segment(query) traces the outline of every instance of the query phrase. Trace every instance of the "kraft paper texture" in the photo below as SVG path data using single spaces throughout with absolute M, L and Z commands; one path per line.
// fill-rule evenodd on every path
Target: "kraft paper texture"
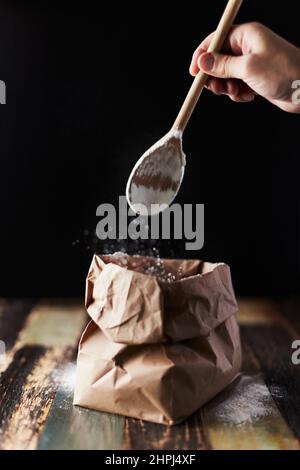
M 74 404 L 93 409 L 120 414 L 157 423 L 172 425 L 186 418 L 223 389 L 237 377 L 241 366 L 241 351 L 238 325 L 234 316 L 238 309 L 232 285 L 229 266 L 222 264 L 213 264 L 197 260 L 158 260 L 150 257 L 119 255 L 94 256 L 87 278 L 86 307 L 91 320 L 81 337 L 78 354 Z

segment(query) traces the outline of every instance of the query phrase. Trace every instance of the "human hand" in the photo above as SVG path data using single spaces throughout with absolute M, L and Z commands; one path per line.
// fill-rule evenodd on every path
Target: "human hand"
M 300 100 L 291 99 L 295 91 L 292 87 L 293 82 L 300 79 L 300 49 L 285 40 L 263 25 L 258 23 L 247 23 L 234 26 L 229 34 L 222 53 L 208 53 L 207 50 L 211 41 L 213 33 L 206 38 L 194 52 L 190 68 L 190 72 L 194 77 L 200 70 L 209 75 L 206 87 L 217 95 L 224 94 L 229 96 L 234 102 L 249 102 L 253 100 L 256 94 L 261 96 L 280 108 L 287 112 L 300 113 Z

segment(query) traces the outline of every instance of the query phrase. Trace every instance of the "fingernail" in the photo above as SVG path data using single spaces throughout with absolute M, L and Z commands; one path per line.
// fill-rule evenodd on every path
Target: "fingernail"
M 255 98 L 254 97 L 253 93 L 249 92 L 246 92 L 242 94 L 241 97 L 243 100 L 247 101 L 251 101 Z
M 213 54 L 209 53 L 204 53 L 206 54 L 201 55 L 198 62 L 199 67 L 205 71 L 210 71 L 213 69 L 214 63 L 214 59 L 215 61 Z

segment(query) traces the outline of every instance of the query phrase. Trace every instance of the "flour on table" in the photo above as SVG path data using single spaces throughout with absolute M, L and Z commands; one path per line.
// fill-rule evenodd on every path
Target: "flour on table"
M 217 420 L 231 424 L 253 423 L 264 417 L 271 415 L 274 410 L 274 403 L 270 396 L 270 393 L 266 385 L 257 380 L 258 377 L 242 376 L 237 384 L 232 386 L 225 399 L 221 401 L 221 398 L 217 404 L 213 406 L 214 415 Z

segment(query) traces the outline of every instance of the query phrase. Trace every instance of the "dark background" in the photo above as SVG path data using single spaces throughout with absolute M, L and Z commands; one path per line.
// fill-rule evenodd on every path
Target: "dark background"
M 102 202 L 116 203 L 119 195 L 124 194 L 128 175 L 137 158 L 170 128 L 191 82 L 188 69 L 192 52 L 203 37 L 213 30 L 224 8 L 225 1 L 186 2 L 178 9 L 173 2 L 84 2 L 79 5 L 60 2 L 0 2 L 0 77 L 7 85 L 7 104 L 0 107 L 1 177 L 0 296 L 66 296 L 83 294 L 85 277 L 94 248 L 93 235 L 96 225 L 95 209 Z M 191 256 L 230 263 L 236 292 L 240 295 L 285 295 L 297 293 L 299 286 L 299 177 L 299 115 L 286 114 L 258 98 L 250 105 L 240 105 L 205 91 L 184 136 L 184 148 L 188 158 L 185 177 L 177 202 L 205 203 L 205 247 L 199 253 L 185 253 L 171 243 L 163 247 L 163 255 Z M 300 4 L 294 0 L 279 2 L 246 0 L 237 21 L 261 21 L 300 46 Z

